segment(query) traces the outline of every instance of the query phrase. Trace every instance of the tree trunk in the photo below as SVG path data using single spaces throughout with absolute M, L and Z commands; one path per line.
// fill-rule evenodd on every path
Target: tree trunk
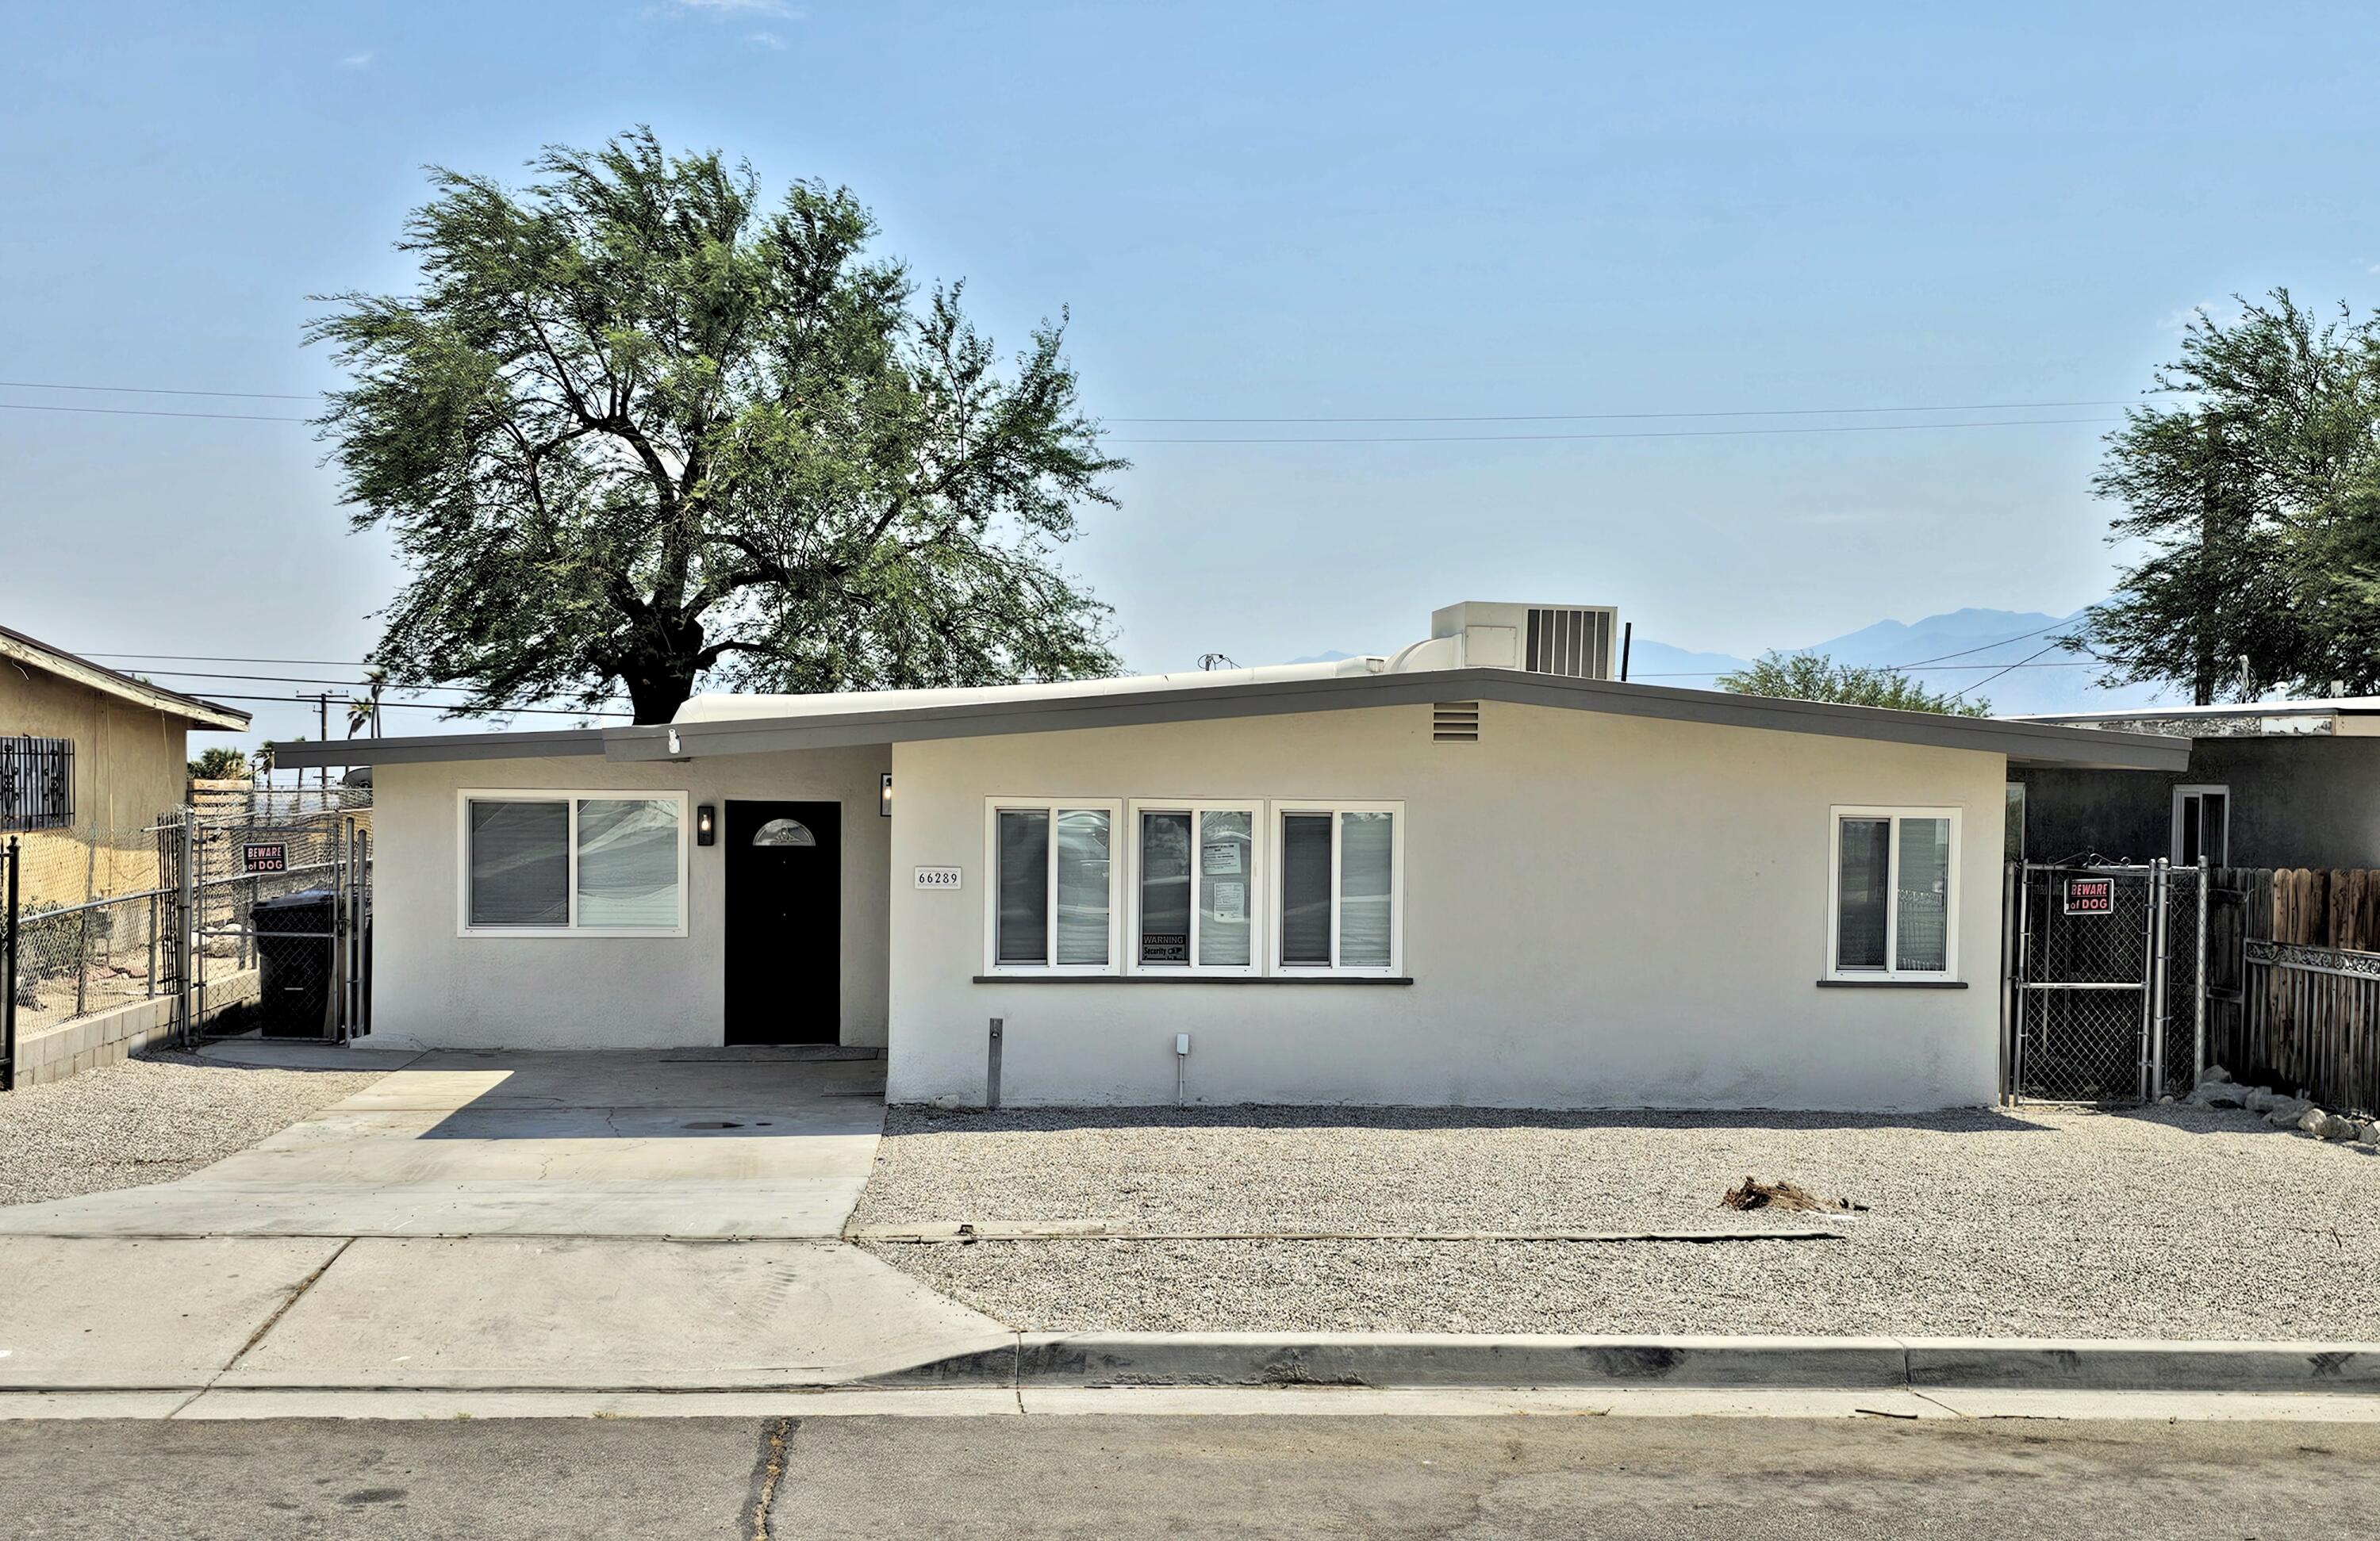
M 698 669 L 696 661 L 704 643 L 704 629 L 698 620 L 661 623 L 658 637 L 622 668 L 621 674 L 632 705 L 635 724 L 667 723 L 677 710 L 693 694 Z

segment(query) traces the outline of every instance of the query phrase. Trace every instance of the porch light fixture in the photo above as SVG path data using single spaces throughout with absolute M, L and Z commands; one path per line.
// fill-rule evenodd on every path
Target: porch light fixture
M 713 805 L 698 805 L 696 809 L 696 827 L 697 843 L 700 846 L 710 846 L 715 843 L 716 832 L 715 808 Z
M 889 819 L 892 813 L 892 777 L 891 771 L 880 773 L 880 816 Z

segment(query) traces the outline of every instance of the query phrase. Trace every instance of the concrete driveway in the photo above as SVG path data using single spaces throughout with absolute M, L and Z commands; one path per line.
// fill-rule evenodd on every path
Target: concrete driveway
M 344 1068 L 393 1068 L 382 1081 L 248 1149 L 177 1182 L 0 1209 L 0 1235 L 651 1236 L 774 1239 L 837 1236 L 869 1174 L 882 1125 L 882 1062 L 799 1058 L 777 1050 L 682 1050 L 644 1053 L 433 1052 L 398 1057 L 364 1050 L 233 1044 L 209 1050 L 209 1055 L 263 1063 L 337 1062 Z
M 19 1304 L 0 1325 L 0 1388 L 163 1393 L 179 1400 L 216 1388 L 755 1388 L 833 1384 L 1009 1341 L 1002 1329 L 839 1241 L 839 1232 L 870 1171 L 882 1118 L 880 1061 L 806 1058 L 770 1050 L 655 1053 L 432 1053 L 387 1059 L 392 1073 L 363 1091 L 216 1165 L 172 1183 L 0 1209 L 0 1267 Z M 227 1045 L 211 1053 L 279 1062 L 334 1055 L 355 1069 L 368 1050 Z

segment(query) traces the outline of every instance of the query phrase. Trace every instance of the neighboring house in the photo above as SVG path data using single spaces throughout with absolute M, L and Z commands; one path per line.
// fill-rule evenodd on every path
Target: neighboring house
M 29 907 L 79 903 L 93 892 L 116 892 L 144 886 L 154 874 L 153 846 L 138 837 L 168 811 L 183 805 L 188 776 L 188 734 L 193 731 L 245 731 L 249 714 L 139 680 L 0 626 L 0 841 L 15 831 L 28 853 L 19 901 Z M 80 841 L 95 829 L 104 837 L 91 859 L 43 860 L 42 846 Z M 92 870 L 91 861 L 111 863 L 109 870 Z M 128 864 L 144 870 L 114 870 Z
M 2350 698 L 2148 709 L 2022 719 L 2025 722 L 2187 736 L 2192 746 L 2187 768 L 2152 776 L 2042 766 L 2012 771 L 2011 797 L 2022 797 L 2024 853 L 2034 860 L 2055 861 L 2085 853 L 2137 862 L 2158 856 L 2188 866 L 2204 855 L 2212 867 L 2380 868 L 2380 698 Z
M 2171 739 L 1614 683 L 1609 610 L 1469 604 L 1437 613 L 1431 639 L 1390 657 L 1207 673 L 876 695 L 698 697 L 670 724 L 288 746 L 284 766 L 370 763 L 376 789 L 374 1036 L 402 1045 L 634 1048 L 808 1041 L 886 1046 L 891 1098 L 984 1100 L 995 1020 L 1007 1103 L 1236 1102 L 1912 1109 L 1990 1103 L 1998 1090 L 2001 807 L 2010 764 L 2178 772 L 2188 746 Z

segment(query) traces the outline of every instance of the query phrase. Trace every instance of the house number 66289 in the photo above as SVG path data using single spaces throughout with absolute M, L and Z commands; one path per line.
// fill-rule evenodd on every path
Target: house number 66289
M 919 890 L 954 891 L 962 888 L 962 868 L 955 867 L 921 867 L 915 868 L 915 887 Z

